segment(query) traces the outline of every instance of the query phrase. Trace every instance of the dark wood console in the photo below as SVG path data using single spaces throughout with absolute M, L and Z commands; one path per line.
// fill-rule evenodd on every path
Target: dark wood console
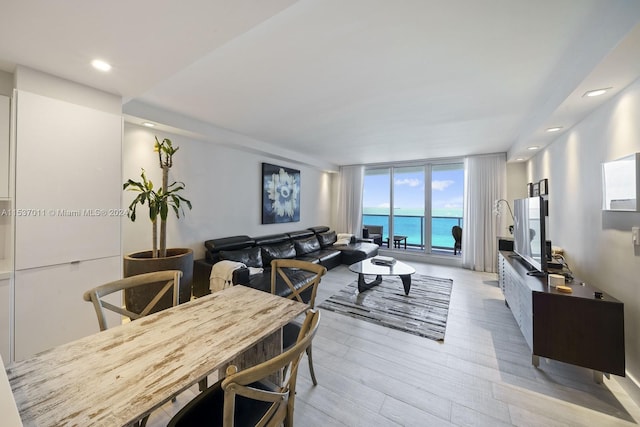
M 594 377 L 598 382 L 602 382 L 602 373 L 625 376 L 624 315 L 624 304 L 595 287 L 584 283 L 576 278 L 565 284 L 572 289 L 572 293 L 562 293 L 547 285 L 546 278 L 536 277 L 527 275 L 527 269 L 512 252 L 499 251 L 499 283 L 505 297 L 505 301 L 511 310 L 532 353 L 532 364 L 539 366 L 539 357 L 544 357 L 580 366 L 594 370 Z M 602 292 L 602 300 L 594 297 L 594 292 Z

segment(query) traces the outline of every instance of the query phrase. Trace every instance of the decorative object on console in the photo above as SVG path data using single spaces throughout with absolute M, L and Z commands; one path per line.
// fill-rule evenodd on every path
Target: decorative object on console
M 300 171 L 270 164 L 262 163 L 262 224 L 266 224 L 296 222 L 300 221 Z
M 141 173 L 142 181 L 134 181 L 130 179 L 123 184 L 123 190 L 139 193 L 130 204 L 128 208 L 128 215 L 132 222 L 137 218 L 137 206 L 147 204 L 152 225 L 152 250 L 134 253 L 124 256 L 124 276 L 127 277 L 144 273 L 167 270 L 181 270 L 183 274 L 183 279 L 180 284 L 180 302 L 185 302 L 190 299 L 193 273 L 193 251 L 189 248 L 176 248 L 166 249 L 166 222 L 170 207 L 174 212 L 176 217 L 180 219 L 180 212 L 184 213 L 184 206 L 192 208 L 191 202 L 179 194 L 186 187 L 183 182 L 176 181 L 169 184 L 168 179 L 169 170 L 173 164 L 173 155 L 178 151 L 179 147 L 173 147 L 171 139 L 165 138 L 161 142 L 155 136 L 154 152 L 158 153 L 159 165 L 162 171 L 162 186 L 156 190 L 151 180 L 147 178 L 144 168 Z M 136 311 L 147 305 L 150 300 L 156 295 L 161 288 L 161 283 L 125 290 L 125 304 L 128 310 Z M 172 301 L 165 295 L 164 301 L 155 307 L 159 310 L 169 307 Z M 158 236 L 157 226 L 158 218 L 160 219 L 160 235 Z

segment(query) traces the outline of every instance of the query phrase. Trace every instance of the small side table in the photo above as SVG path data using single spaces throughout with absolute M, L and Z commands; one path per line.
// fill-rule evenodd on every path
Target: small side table
M 400 248 L 400 243 L 404 242 L 404 248 L 406 251 L 407 247 L 407 236 L 399 235 L 395 235 L 393 236 L 394 248 Z

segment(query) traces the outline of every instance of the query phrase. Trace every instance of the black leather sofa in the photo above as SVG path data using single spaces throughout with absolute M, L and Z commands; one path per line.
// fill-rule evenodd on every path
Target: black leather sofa
M 193 288 L 193 295 L 199 297 L 209 293 L 209 279 L 213 265 L 222 260 L 241 262 L 248 267 L 264 268 L 263 273 L 250 275 L 248 268 L 241 268 L 234 271 L 232 280 L 234 284 L 242 284 L 267 292 L 271 292 L 271 277 L 270 264 L 272 259 L 292 258 L 320 264 L 330 269 L 342 264 L 349 265 L 378 254 L 378 245 L 372 243 L 356 241 L 355 237 L 346 245 L 335 245 L 338 236 L 326 226 L 318 226 L 303 230 L 257 237 L 250 237 L 245 235 L 233 236 L 205 241 L 206 258 L 194 261 Z M 293 272 L 294 282 L 301 286 L 310 280 L 310 275 L 301 271 Z M 276 284 L 276 292 L 283 297 L 292 292 L 284 283 Z

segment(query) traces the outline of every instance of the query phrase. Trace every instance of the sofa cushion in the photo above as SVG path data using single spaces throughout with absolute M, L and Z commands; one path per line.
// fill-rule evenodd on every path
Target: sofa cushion
M 288 241 L 278 244 L 261 246 L 262 252 L 262 257 L 263 265 L 270 266 L 272 259 L 287 259 L 296 257 L 296 251 L 293 242 Z
M 262 255 L 260 247 L 252 247 L 243 249 L 231 251 L 226 251 L 224 250 L 220 251 L 219 256 L 221 260 L 227 260 L 231 261 L 240 262 L 244 264 L 248 267 L 252 267 L 261 268 L 263 267 Z
M 337 246 L 336 249 L 339 249 L 342 253 L 342 263 L 349 265 L 363 260 L 378 255 L 378 250 L 379 246 L 375 244 L 371 243 L 362 242 L 358 243 L 341 246 Z
M 320 243 L 321 248 L 326 248 L 331 246 L 332 245 L 337 241 L 337 237 L 335 231 L 326 231 L 328 232 L 318 233 L 317 237 Z
M 301 239 L 295 240 L 294 245 L 296 252 L 297 256 L 305 255 L 306 254 L 317 251 L 321 249 L 320 243 L 314 234 L 313 236 Z

